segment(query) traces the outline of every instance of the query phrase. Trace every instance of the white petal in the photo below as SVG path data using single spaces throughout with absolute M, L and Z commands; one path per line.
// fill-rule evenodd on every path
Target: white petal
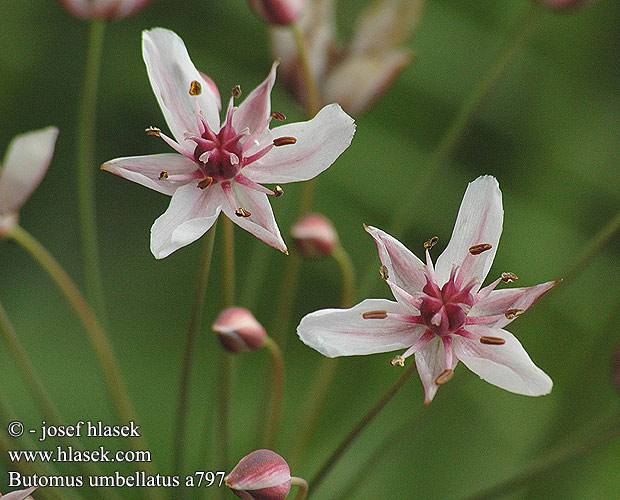
M 38 487 L 31 487 L 30 488 L 19 490 L 13 491 L 2 495 L 2 500 L 23 500 L 30 496 Z
M 453 334 L 453 342 L 455 355 L 472 371 L 488 382 L 501 388 L 515 393 L 532 396 L 538 396 L 550 393 L 553 383 L 549 376 L 534 364 L 518 340 L 510 332 L 497 328 L 489 328 L 481 326 L 467 326 L 466 330 L 477 336 L 499 337 L 505 340 L 505 345 L 491 345 L 483 344 L 476 340 L 469 339 Z
M 216 99 L 209 87 L 209 83 L 204 80 L 190 59 L 186 48 L 181 38 L 171 31 L 161 28 L 143 31 L 142 42 L 143 56 L 152 87 L 170 130 L 179 143 L 183 144 L 185 132 L 198 134 L 198 129 L 193 99 L 197 99 L 201 110 L 208 125 L 215 131 L 219 131 L 219 119 Z M 197 96 L 190 96 L 189 91 L 191 82 L 195 80 L 202 84 L 202 93 Z
M 558 281 L 552 281 L 530 287 L 518 288 L 510 288 L 492 291 L 489 296 L 476 302 L 469 313 L 467 317 L 475 318 L 479 318 L 499 316 L 498 320 L 487 323 L 485 320 L 484 324 L 489 327 L 502 328 L 511 322 L 517 317 L 506 318 L 505 313 L 511 309 L 515 309 L 525 311 L 538 300 L 541 296 L 552 288 Z
M 440 337 L 435 337 L 415 353 L 415 359 L 417 370 L 424 388 L 425 398 L 425 404 L 429 404 L 434 397 L 439 387 L 435 382 L 438 376 L 446 369 L 443 365 L 444 355 L 444 346 Z M 449 369 L 453 369 L 457 361 L 453 360 L 453 366 Z
M 168 209 L 156 220 L 151 229 L 151 250 L 154 256 L 158 259 L 164 258 L 176 250 L 191 243 L 201 237 L 215 222 L 221 210 L 222 200 L 220 186 L 212 186 L 203 190 L 197 187 L 197 182 L 178 187 L 173 195 Z
M 232 187 L 235 200 L 238 206 L 232 208 L 226 199 L 222 207 L 225 214 L 235 223 L 269 245 L 287 254 L 287 248 L 282 238 L 278 227 L 270 204 L 267 195 L 233 182 Z M 252 214 L 248 217 L 239 217 L 234 212 L 239 208 L 243 208 Z
M 243 175 L 259 183 L 283 183 L 301 181 L 311 179 L 328 168 L 349 145 L 355 132 L 355 125 L 353 119 L 346 114 L 336 103 L 325 106 L 311 121 L 294 123 L 278 127 L 271 131 L 274 138 L 283 137 L 294 137 L 297 143 L 273 148 L 267 155 L 243 169 Z
M 269 74 L 265 80 L 256 88 L 252 91 L 235 112 L 233 116 L 233 125 L 236 131 L 241 131 L 247 127 L 251 135 L 265 128 L 269 125 L 271 112 L 271 103 L 270 96 L 276 77 L 276 69 L 279 63 L 276 60 L 273 64 Z
M 400 288 L 411 294 L 415 292 L 421 292 L 426 283 L 424 272 L 424 263 L 418 258 L 401 243 L 396 239 L 383 231 L 371 226 L 366 226 L 365 229 L 373 238 L 376 244 L 381 262 L 388 270 L 388 279 Z M 398 289 L 393 289 L 394 296 L 401 302 L 402 296 Z
M 449 244 L 437 260 L 435 267 L 438 285 L 442 286 L 448 281 L 453 265 L 462 266 L 458 277 L 465 283 L 472 279 L 477 279 L 479 283 L 472 291 L 477 291 L 488 273 L 493 261 L 502 230 L 503 216 L 502 197 L 497 180 L 491 176 L 481 176 L 469 184 L 462 201 L 452 235 Z M 492 248 L 477 255 L 472 255 L 468 249 L 478 244 L 490 244 Z
M 348 309 L 324 309 L 306 315 L 301 321 L 297 329 L 297 333 L 303 342 L 328 357 L 372 354 L 410 347 L 424 334 L 425 327 L 408 323 L 388 317 L 384 319 L 363 319 L 362 313 L 379 310 L 399 314 L 408 314 L 408 309 L 398 303 L 383 299 L 367 299 L 352 308 Z
M 181 154 L 171 153 L 162 154 L 119 158 L 104 163 L 101 168 L 122 177 L 167 195 L 172 195 L 178 187 L 187 183 L 171 180 L 159 180 L 161 173 L 165 171 L 170 175 L 175 175 L 186 174 L 195 171 L 197 167 L 195 163 Z
M 48 127 L 44 129 L 29 132 L 15 137 L 8 146 L 0 172 L 0 214 L 19 210 L 41 181 L 51 161 L 58 132 L 57 127 Z

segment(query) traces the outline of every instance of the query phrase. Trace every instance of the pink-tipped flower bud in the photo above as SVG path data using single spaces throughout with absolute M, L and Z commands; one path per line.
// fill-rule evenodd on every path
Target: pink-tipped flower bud
M 564 10 L 572 9 L 592 3 L 595 0 L 536 0 L 541 4 L 551 9 L 559 11 Z
M 338 236 L 332 223 L 325 217 L 319 214 L 309 214 L 303 218 L 292 227 L 291 232 L 293 239 L 295 245 L 302 257 L 317 257 L 330 255 L 339 244 Z
M 152 0 L 60 0 L 63 6 L 72 14 L 82 19 L 121 19 L 133 14 L 150 2 Z
M 301 14 L 306 0 L 249 0 L 249 4 L 256 13 L 260 17 L 269 24 L 285 26 L 296 22 Z
M 232 353 L 238 353 L 250 350 L 260 349 L 264 344 L 266 337 L 266 331 L 249 310 L 239 307 L 230 307 L 221 312 L 212 327 L 217 334 L 225 350 Z
M 236 496 L 246 499 L 250 498 L 254 500 L 284 500 L 291 488 L 291 478 L 290 469 L 286 461 L 280 455 L 270 450 L 262 449 L 253 452 L 241 459 L 229 475 L 224 478 L 224 482 L 233 492 Z

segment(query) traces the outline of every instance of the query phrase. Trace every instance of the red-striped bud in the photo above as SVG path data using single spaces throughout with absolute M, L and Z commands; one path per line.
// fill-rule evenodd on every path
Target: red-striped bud
M 288 494 L 291 487 L 291 480 L 290 469 L 286 461 L 280 455 L 270 450 L 262 449 L 253 452 L 241 459 L 229 475 L 225 477 L 224 482 L 233 492 L 237 496 L 244 499 L 251 498 L 255 500 L 284 500 Z
M 221 312 L 212 327 L 212 328 L 218 335 L 224 349 L 232 353 L 238 353 L 261 348 L 264 344 L 266 336 L 265 330 L 249 310 L 239 307 L 230 307 Z

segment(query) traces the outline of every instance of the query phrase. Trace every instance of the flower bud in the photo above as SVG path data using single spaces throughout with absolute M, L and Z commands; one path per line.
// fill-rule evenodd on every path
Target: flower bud
M 232 353 L 238 353 L 261 348 L 265 342 L 266 334 L 265 330 L 249 310 L 239 307 L 230 307 L 221 312 L 212 327 L 217 334 L 225 350 Z
M 152 0 L 59 0 L 62 4 L 69 12 L 77 17 L 84 19 L 121 19 L 133 14 L 150 2 Z
M 224 482 L 233 492 L 237 496 L 245 499 L 250 498 L 254 500 L 284 500 L 288 494 L 291 487 L 291 478 L 289 466 L 281 456 L 270 450 L 262 449 L 253 452 L 241 459 L 229 475 L 224 478 Z
M 269 24 L 286 26 L 296 22 L 299 18 L 303 10 L 305 0 L 249 0 L 250 5 L 257 15 Z
M 559 11 L 571 9 L 586 5 L 592 2 L 594 0 L 536 0 L 541 4 L 551 9 Z
M 309 214 L 303 218 L 292 227 L 291 232 L 296 248 L 303 257 L 317 257 L 330 255 L 339 244 L 339 240 L 335 229 L 330 221 L 320 214 Z

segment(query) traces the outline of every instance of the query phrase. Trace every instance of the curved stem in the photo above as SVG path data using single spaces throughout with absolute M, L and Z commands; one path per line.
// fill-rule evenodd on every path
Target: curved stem
M 55 405 L 47 393 L 11 323 L 1 302 L 0 305 L 0 332 L 25 384 L 33 398 L 42 416 L 51 424 L 57 426 L 63 425 L 64 421 Z M 84 475 L 101 475 L 101 470 L 94 463 L 86 462 L 77 462 Z M 79 451 L 85 449 L 76 438 L 65 436 L 60 438 L 65 446 L 71 446 Z M 120 500 L 120 496 L 114 489 L 104 489 L 100 492 L 103 497 L 112 500 Z
M 114 405 L 117 417 L 121 422 L 126 423 L 138 421 L 133 405 L 130 400 L 126 386 L 120 372 L 117 360 L 105 331 L 97 319 L 94 313 L 66 272 L 48 251 L 32 236 L 19 225 L 15 225 L 8 237 L 21 245 L 42 268 L 54 282 L 65 297 L 82 323 L 88 338 L 94 350 L 105 380 L 108 391 Z M 126 438 L 133 451 L 139 451 L 148 449 L 142 436 Z M 153 498 L 162 498 L 161 494 L 158 489 L 147 488 L 146 493 Z M 143 466 L 147 474 L 156 474 L 152 463 L 144 463 Z
M 183 365 L 180 382 L 179 397 L 176 419 L 176 431 L 173 443 L 173 467 L 176 474 L 181 472 L 186 439 L 187 408 L 191 375 L 191 371 L 194 355 L 197 332 L 201 322 L 212 258 L 213 249 L 216 231 L 216 225 L 214 224 L 203 239 L 203 245 L 198 272 L 187 335 L 183 361 Z
M 337 462 L 343 454 L 368 425 L 387 404 L 415 371 L 415 363 L 411 362 L 396 381 L 392 385 L 388 390 L 360 420 L 356 426 L 348 433 L 335 450 L 325 462 L 313 479 L 310 483 L 310 491 L 313 492 L 317 489 L 331 469 Z
M 489 67 L 479 82 L 462 105 L 454 119 L 441 138 L 425 165 L 421 169 L 424 173 L 422 178 L 415 186 L 413 192 L 394 214 L 386 228 L 387 232 L 397 238 L 402 237 L 409 229 L 411 221 L 409 215 L 415 211 L 415 207 L 432 188 L 432 182 L 440 175 L 440 171 L 445 165 L 447 158 L 460 141 L 472 117 L 524 43 L 534 28 L 543 10 L 536 2 L 531 2 L 526 11 L 515 24 L 500 52 L 496 55 Z M 360 288 L 360 295 L 366 296 L 373 285 L 376 272 L 374 267 L 368 271 Z
M 94 155 L 96 141 L 95 134 L 97 100 L 105 27 L 105 22 L 101 20 L 91 20 L 89 26 L 89 33 L 83 84 L 78 111 L 78 119 L 76 137 L 76 149 L 78 221 L 78 228 L 81 245 L 85 282 L 86 296 L 93 306 L 98 317 L 103 324 L 107 326 L 105 300 L 100 269 L 100 261 L 97 242 L 96 205 L 94 176 L 96 171 Z
M 318 112 L 321 107 L 321 99 L 310 65 L 307 46 L 304 37 L 297 24 L 292 24 L 290 27 L 296 46 L 299 58 L 302 75 L 306 92 L 306 105 L 309 117 L 312 118 Z
M 341 308 L 347 308 L 352 307 L 354 299 L 355 271 L 353 264 L 349 255 L 343 247 L 339 245 L 334 250 L 332 253 L 332 257 L 336 262 L 339 268 L 342 282 L 341 295 Z
M 267 335 L 264 346 L 269 352 L 271 360 L 272 370 L 272 386 L 273 390 L 271 400 L 272 404 L 271 411 L 267 424 L 267 428 L 265 434 L 265 447 L 270 449 L 274 446 L 278 431 L 281 413 L 284 383 L 284 363 L 281 350 L 275 342 Z
M 302 478 L 298 477 L 291 477 L 291 486 L 298 486 L 298 492 L 294 500 L 304 500 L 308 493 L 309 487 L 307 481 Z
M 516 474 L 496 485 L 466 499 L 467 500 L 489 500 L 497 498 L 503 498 L 511 492 L 544 474 L 574 459 L 585 455 L 595 450 L 600 446 L 614 438 L 617 438 L 620 431 L 620 415 L 617 409 L 603 414 L 589 424 L 587 431 L 577 439 L 573 440 L 520 468 Z

